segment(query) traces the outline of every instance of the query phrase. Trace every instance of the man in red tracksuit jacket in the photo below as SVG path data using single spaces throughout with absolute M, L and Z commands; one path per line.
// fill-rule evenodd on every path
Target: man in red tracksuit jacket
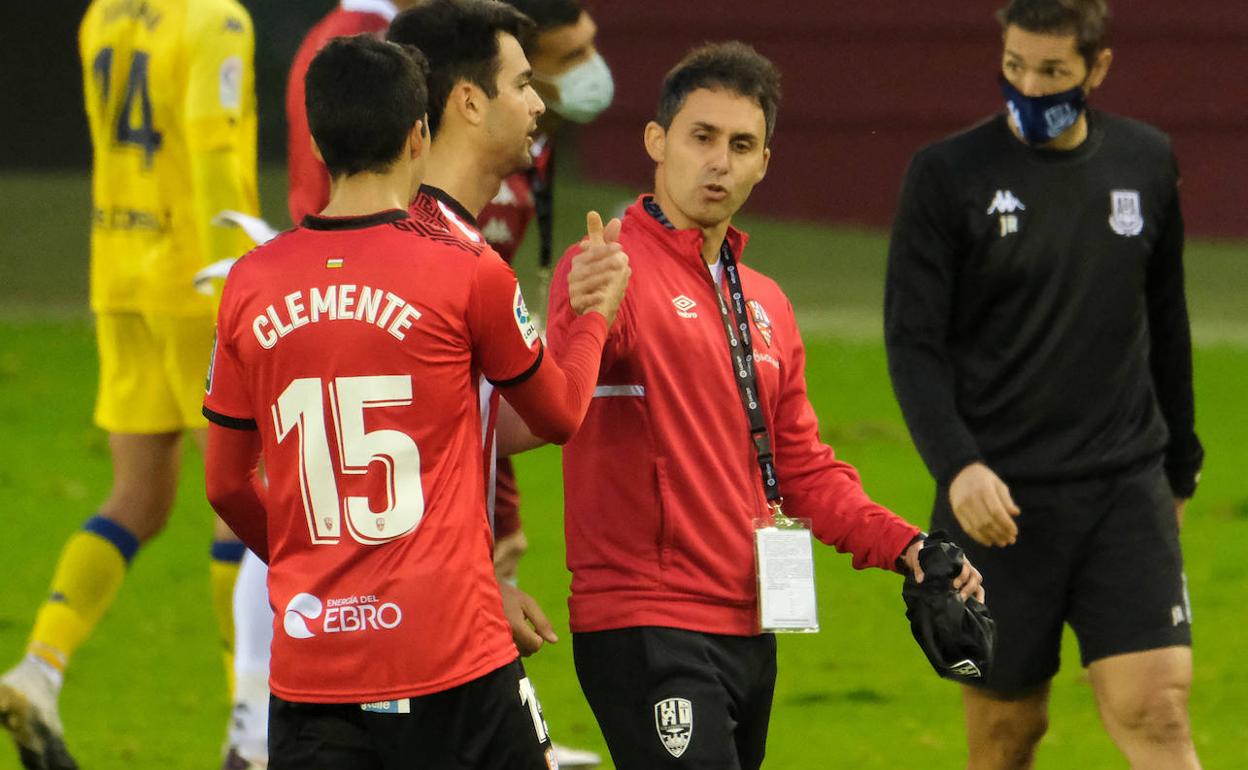
M 666 76 L 656 120 L 646 126 L 645 147 L 656 163 L 655 192 L 638 198 L 625 215 L 619 242 L 629 255 L 633 279 L 606 342 L 595 397 L 583 425 L 564 451 L 567 557 L 573 575 L 570 605 L 576 672 L 619 769 L 672 767 L 758 768 L 762 762 L 776 671 L 775 636 L 760 630 L 753 536 L 754 520 L 765 515 L 768 505 L 745 405 L 756 398 L 774 450 L 774 466 L 787 516 L 812 519 L 814 537 L 852 555 L 855 568 L 916 569 L 920 530 L 869 499 L 855 470 L 820 441 L 804 378 L 804 350 L 790 303 L 774 281 L 738 262 L 748 237 L 729 222 L 766 171 L 779 91 L 779 72 L 746 44 L 711 44 L 693 52 Z M 571 260 L 565 255 L 552 283 L 548 337 L 554 355 L 563 350 L 574 316 L 564 284 Z M 736 329 L 748 330 L 754 356 L 734 360 L 723 315 L 735 311 Z M 965 596 L 981 593 L 979 575 L 968 563 L 956 584 Z M 752 368 L 756 385 L 739 389 L 734 376 Z

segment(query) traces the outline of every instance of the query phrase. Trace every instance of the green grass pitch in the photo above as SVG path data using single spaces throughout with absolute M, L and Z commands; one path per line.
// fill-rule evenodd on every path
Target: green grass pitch
M 108 492 L 108 464 L 104 436 L 91 425 L 96 359 L 85 297 L 87 185 L 85 175 L 0 176 L 0 438 L 0 566 L 5 577 L 0 613 L 0 668 L 17 659 L 60 546 Z M 209 510 L 203 500 L 199 457 L 188 451 L 177 507 L 167 531 L 137 558 L 119 599 L 71 666 L 61 704 L 70 748 L 87 768 L 216 768 L 228 708 L 208 594 Z M 768 750 L 768 768 L 956 767 L 964 764 L 958 689 L 933 676 L 903 621 L 898 577 L 881 572 L 854 573 L 847 558 L 822 547 L 817 554 L 822 633 L 780 639 L 780 671 Z M 1248 644 L 1242 596 L 1248 585 L 1248 409 L 1243 405 L 1248 371 L 1248 249 L 1242 244 L 1197 244 L 1188 250 L 1189 291 L 1197 340 L 1198 423 L 1208 454 L 1202 489 L 1188 510 L 1184 539 L 1195 617 L 1196 669 L 1191 713 L 1196 741 L 1207 769 L 1248 765 L 1248 674 L 1241 657 Z M 807 333 L 809 387 L 827 440 L 860 470 L 872 495 L 917 523 L 926 523 L 932 486 L 911 445 L 891 393 L 878 331 L 885 238 L 879 233 L 746 219 L 753 236 L 750 260 L 788 287 Z M 548 448 L 518 459 L 530 553 L 521 566 L 521 585 L 541 601 L 564 638 L 526 662 L 556 740 L 606 752 L 573 674 L 566 612 L 558 453 Z M 1051 729 L 1042 746 L 1037 768 L 1125 768 L 1101 727 L 1070 638 L 1054 685 Z M 562 190 L 557 243 L 574 241 L 583 218 L 570 201 L 611 211 L 630 196 L 620 189 L 573 184 Z M 265 211 L 284 212 L 281 174 L 265 174 Z M 536 293 L 531 252 L 521 256 L 521 279 Z M 9 747 L 0 746 L 0 770 L 19 766 Z

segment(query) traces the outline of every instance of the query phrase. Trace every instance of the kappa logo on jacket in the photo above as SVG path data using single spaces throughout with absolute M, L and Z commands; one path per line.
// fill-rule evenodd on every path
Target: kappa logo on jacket
M 514 240 L 514 236 L 511 229 L 505 220 L 501 219 L 490 219 L 486 224 L 482 226 L 481 231 L 487 242 L 493 245 L 507 245 L 512 244 Z
M 1012 214 L 1021 210 L 1026 210 L 1026 206 L 1009 190 L 997 190 L 993 199 L 987 211 L 987 215 L 998 214 Z
M 682 294 L 675 297 L 671 300 L 675 308 L 678 315 L 683 318 L 696 319 L 698 316 L 696 312 L 692 312 L 696 306 L 696 302 L 690 298 Z
M 1004 237 L 1019 232 L 1019 220 L 1016 212 L 1026 210 L 1026 206 L 1009 190 L 997 190 L 995 195 L 987 211 L 988 216 L 998 214 L 999 236 Z

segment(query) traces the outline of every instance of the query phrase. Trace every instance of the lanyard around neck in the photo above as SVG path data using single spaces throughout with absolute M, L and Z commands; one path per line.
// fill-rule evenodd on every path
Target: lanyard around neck
M 731 310 L 708 268 L 708 274 L 718 303 L 732 362 L 733 376 L 750 429 L 752 443 L 755 449 L 764 490 L 769 504 L 778 511 L 782 501 L 777 475 L 775 470 L 771 439 L 760 404 L 748 323 L 748 312 L 735 257 L 726 238 L 721 247 L 720 256 L 732 303 Z M 643 199 L 643 207 L 648 214 L 668 229 L 675 229 L 652 197 Z
M 782 499 L 774 464 L 771 438 L 762 412 L 756 378 L 746 302 L 735 258 L 726 239 L 720 249 L 720 258 L 732 305 L 731 310 L 718 286 L 714 288 L 733 366 L 733 376 L 749 425 L 765 493 L 769 504 L 778 507 Z

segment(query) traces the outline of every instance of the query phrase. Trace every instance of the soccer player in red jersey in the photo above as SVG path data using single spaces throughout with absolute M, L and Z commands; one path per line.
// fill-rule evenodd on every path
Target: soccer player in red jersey
M 531 222 L 537 219 L 539 267 L 547 279 L 552 261 L 555 134 L 563 122 L 589 123 L 610 105 L 615 91 L 610 69 L 595 47 L 597 25 L 579 0 L 505 0 L 533 20 L 535 27 L 524 47 L 533 69 L 533 86 L 546 104 L 547 110 L 540 118 L 532 149 L 532 167 L 506 177 L 495 196 L 477 216 L 482 236 L 511 264 Z M 494 488 L 495 538 L 495 568 L 501 579 L 515 581 L 519 559 L 527 549 L 527 541 L 521 528 L 519 491 L 509 457 L 498 457 Z M 569 754 L 561 754 L 561 764 L 568 765 Z
M 545 356 L 512 272 L 492 250 L 429 232 L 404 211 L 423 173 L 429 142 L 424 121 L 427 98 L 417 55 L 365 35 L 331 42 L 312 61 L 306 81 L 309 125 L 334 182 L 327 209 L 237 263 L 225 285 L 204 413 L 209 419 L 207 490 L 212 506 L 268 564 L 271 601 L 282 612 L 274 627 L 270 729 L 271 768 L 432 766 L 546 768 L 550 760 L 549 740 L 535 695 L 520 666 L 493 575 L 483 498 L 477 385 L 480 374 L 494 381 L 538 435 L 560 442 L 575 432 L 589 400 L 603 340 L 628 278 L 627 257 L 599 234 L 568 280 L 579 313 L 573 341 L 559 365 Z M 268 476 L 267 490 L 254 481 L 261 456 Z
M 392 41 L 421 48 L 430 61 L 430 129 L 433 137 L 425 181 L 410 210 L 414 219 L 477 247 L 487 243 L 475 219 L 506 177 L 531 164 L 532 135 L 545 107 L 531 85 L 531 69 L 518 41 L 530 32 L 531 22 L 508 5 L 490 0 L 435 0 L 418 5 L 396 17 L 389 34 Z M 534 603 L 515 588 L 503 588 L 518 646 L 527 655 L 555 636 Z M 481 384 L 485 481 L 490 511 L 494 512 L 494 427 L 499 405 L 498 394 L 489 383 Z M 530 628 L 515 602 L 525 600 L 536 628 Z
M 425 33 L 416 43 L 430 55 L 435 77 L 441 69 L 472 70 L 479 87 L 495 84 L 495 96 L 478 106 L 491 108 L 495 117 L 515 112 L 493 142 L 482 141 L 481 126 L 452 121 L 454 125 L 436 132 L 427 173 L 449 177 L 443 183 L 450 208 L 444 213 L 431 198 L 412 212 L 430 225 L 478 246 L 488 240 L 477 226 L 474 214 L 504 218 L 514 227 L 533 218 L 536 198 L 528 192 L 530 184 L 547 178 L 539 168 L 551 155 L 544 137 L 529 144 L 540 102 L 530 88 L 517 89 L 512 80 L 530 68 L 517 43 L 521 36 L 538 46 L 547 71 L 539 75 L 554 84 L 566 81 L 566 73 L 595 57 L 592 22 L 576 16 L 580 7 L 572 0 L 547 0 L 526 6 L 540 17 L 536 32 L 514 9 L 499 3 L 458 4 L 420 15 L 416 27 Z M 272 624 L 263 564 L 249 556 L 244 562 L 236 592 L 235 611 L 238 632 L 235 661 L 237 688 L 229 728 L 230 753 L 225 770 L 242 770 L 266 757 L 269 628 Z M 322 161 L 314 156 L 302 99 L 302 77 L 313 55 L 333 34 L 357 28 L 373 35 L 387 26 L 394 16 L 375 2 L 364 3 L 346 1 L 308 34 L 291 71 L 288 101 L 291 166 L 290 205 L 294 216 L 321 211 L 328 198 L 328 176 Z M 522 544 L 514 482 L 509 474 L 494 484 L 493 418 L 499 398 L 490 382 L 481 382 L 487 498 L 493 512 L 496 488 L 499 492 L 495 557 L 501 579 L 513 574 Z M 516 640 L 523 654 L 530 654 L 556 635 L 535 600 L 509 583 L 500 587 Z M 597 765 L 597 755 L 556 746 L 561 766 Z M 544 80 L 537 84 L 584 115 L 586 98 L 573 98 L 586 89 L 566 88 L 571 98 Z M 510 262 L 517 243 L 492 244 Z M 523 195 L 506 202 L 497 191 L 522 189 Z M 470 214 L 456 202 L 461 199 L 478 201 Z M 435 129 L 441 111 L 439 102 L 431 109 Z M 496 65 L 493 80 L 476 74 Z M 501 48 L 496 44 L 499 33 L 513 39 Z M 493 219 L 492 230 L 499 232 L 499 220 Z M 462 140 L 450 151 L 451 138 Z M 457 24 L 455 32 L 447 29 L 448 22 Z
M 405 11 L 392 22 L 390 40 L 418 47 L 430 61 L 430 125 L 433 138 L 425 181 L 411 209 L 413 217 L 475 245 L 488 241 L 490 224 L 480 225 L 481 218 L 504 216 L 514 222 L 532 217 L 533 197 L 500 205 L 500 190 L 517 190 L 538 178 L 533 157 L 544 137 L 533 137 L 546 112 L 534 89 L 537 76 L 520 45 L 520 40 L 541 41 L 547 36 L 509 5 L 497 2 L 433 0 Z M 497 463 L 495 423 L 501 407 L 497 391 L 485 381 L 481 383 L 484 463 L 487 500 L 495 535 L 495 567 L 515 641 L 523 654 L 530 655 L 557 637 L 537 602 L 514 585 L 516 563 L 524 548 L 524 534 L 519 530 L 518 495 L 508 463 Z M 601 763 L 598 754 L 556 744 L 556 758 L 564 767 L 591 767 Z
M 533 64 L 533 88 L 551 104 L 533 138 L 529 159 L 502 179 L 484 206 L 475 210 L 473 229 L 511 264 L 533 219 L 537 219 L 539 234 L 539 260 L 544 269 L 551 261 L 554 132 L 563 121 L 588 123 L 610 104 L 615 89 L 609 69 L 594 45 L 597 29 L 592 18 L 578 0 L 506 0 L 532 20 L 535 26 L 526 41 L 526 51 Z M 381 36 L 398 12 L 417 3 L 412 0 L 392 3 L 388 0 L 344 0 L 308 33 L 299 49 L 289 72 L 287 94 L 289 209 L 293 221 L 298 222 L 305 214 L 319 212 L 329 198 L 329 178 L 324 166 L 314 153 L 303 107 L 303 76 L 313 55 L 332 37 L 364 32 Z M 519 494 L 509 460 L 499 458 L 492 494 L 497 542 L 495 556 L 500 578 L 514 580 L 517 561 L 526 548 L 519 515 Z
M 532 70 L 519 41 L 531 37 L 533 23 L 507 4 L 485 0 L 463 2 L 432 0 L 400 14 L 391 25 L 390 40 L 418 47 L 430 59 L 430 127 L 433 139 L 425 182 L 412 206 L 412 216 L 439 224 L 469 243 L 482 244 L 487 240 L 476 219 L 514 174 L 527 172 L 533 165 L 534 133 L 545 108 L 532 85 Z M 494 423 L 499 400 L 483 387 L 482 411 L 486 426 L 485 443 L 488 497 L 493 521 L 497 527 L 495 488 Z M 508 514 L 509 534 L 518 528 L 514 498 L 505 495 L 502 501 Z M 526 653 L 541 645 L 541 637 L 531 636 L 532 647 Z M 522 623 L 516 630 L 522 634 L 527 630 Z

